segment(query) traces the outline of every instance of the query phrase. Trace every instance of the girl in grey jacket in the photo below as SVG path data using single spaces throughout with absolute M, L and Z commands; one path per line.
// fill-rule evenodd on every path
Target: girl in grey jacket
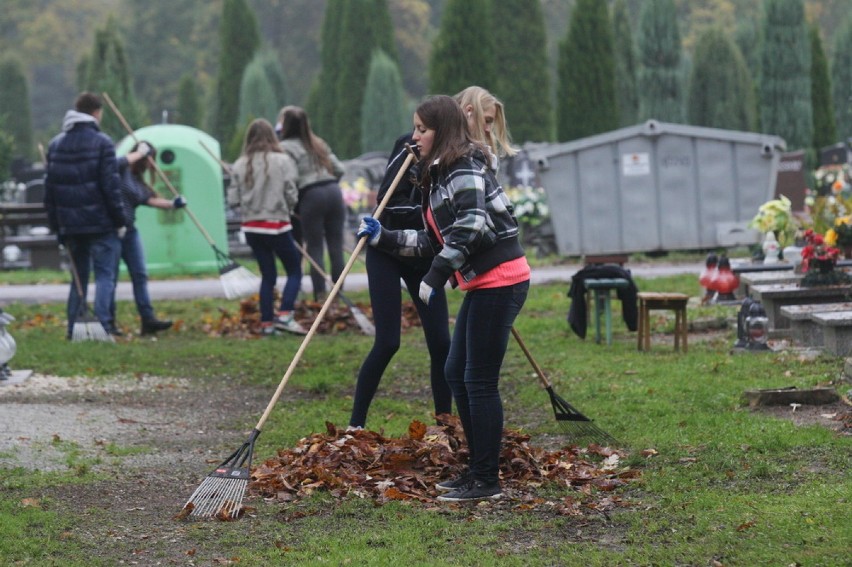
M 296 187 L 297 169 L 293 159 L 281 150 L 271 123 L 263 119 L 257 119 L 248 126 L 241 157 L 233 164 L 231 184 L 228 191 L 228 204 L 241 210 L 242 230 L 257 262 L 261 273 L 260 295 L 261 331 L 264 335 L 273 335 L 278 330 L 305 335 L 305 330 L 294 318 L 294 308 L 301 284 L 301 255 L 292 236 L 292 214 L 298 202 L 298 192 Z M 282 292 L 278 313 L 273 312 L 274 290 L 277 279 L 276 257 L 281 261 L 288 276 Z

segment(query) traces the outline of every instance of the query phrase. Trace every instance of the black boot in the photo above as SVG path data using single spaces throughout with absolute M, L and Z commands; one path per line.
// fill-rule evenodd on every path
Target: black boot
M 151 334 L 168 329 L 172 326 L 173 322 L 169 320 L 148 319 L 150 320 L 142 320 L 141 335 Z

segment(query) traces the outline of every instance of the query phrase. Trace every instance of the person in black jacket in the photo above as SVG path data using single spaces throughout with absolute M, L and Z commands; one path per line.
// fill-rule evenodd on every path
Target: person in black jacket
M 369 407 L 385 370 L 400 346 L 401 331 L 402 293 L 399 281 L 403 281 L 419 315 L 430 357 L 430 382 L 436 415 L 452 412 L 452 396 L 444 375 L 444 367 L 450 343 L 447 302 L 444 288 L 437 288 L 428 308 L 418 296 L 420 283 L 432 264 L 430 258 L 398 257 L 369 246 L 366 251 L 366 261 L 369 291 L 376 332 L 373 346 L 359 370 L 349 424 L 349 428 L 364 428 Z M 406 171 L 383 212 L 382 221 L 389 229 L 423 228 L 421 209 L 421 193 Z M 378 201 L 382 200 L 407 157 L 406 143 L 413 146 L 411 134 L 405 134 L 396 141 L 377 195 Z
M 169 329 L 173 325 L 171 320 L 157 320 L 148 291 L 148 277 L 143 246 L 140 234 L 135 225 L 137 208 L 142 205 L 166 210 L 180 209 L 186 206 L 186 200 L 182 195 L 169 200 L 157 195 L 151 186 L 152 177 L 146 182 L 145 172 L 154 173 L 149 159 L 156 160 L 156 150 L 150 143 L 143 141 L 134 145 L 127 154 L 118 158 L 118 167 L 120 174 L 123 203 L 128 221 L 127 230 L 121 241 L 121 259 L 124 261 L 131 279 L 135 304 L 141 319 L 141 334 L 146 335 Z M 110 311 L 115 317 L 115 302 Z
M 51 140 L 47 154 L 44 203 L 47 211 L 49 226 L 57 234 L 58 242 L 66 247 L 78 272 L 83 291 L 82 298 L 72 281 L 67 307 L 69 340 L 77 316 L 83 311 L 90 272 L 93 268 L 95 281 L 94 313 L 107 332 L 117 336 L 121 334 L 116 327 L 110 309 L 114 299 L 117 272 L 121 246 L 120 238 L 126 230 L 128 219 L 123 206 L 113 141 L 98 128 L 102 112 L 101 98 L 94 93 L 83 92 L 76 98 L 74 110 L 68 110 L 63 121 L 62 132 Z

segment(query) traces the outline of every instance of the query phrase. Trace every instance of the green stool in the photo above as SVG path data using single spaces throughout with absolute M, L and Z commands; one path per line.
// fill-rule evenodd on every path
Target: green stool
M 612 325 L 611 296 L 610 291 L 627 288 L 629 285 L 629 280 L 621 278 L 602 278 L 600 279 L 585 279 L 584 283 L 587 290 L 593 293 L 594 312 L 596 335 L 596 343 L 601 344 L 601 315 L 604 316 L 606 340 L 607 345 L 612 345 Z

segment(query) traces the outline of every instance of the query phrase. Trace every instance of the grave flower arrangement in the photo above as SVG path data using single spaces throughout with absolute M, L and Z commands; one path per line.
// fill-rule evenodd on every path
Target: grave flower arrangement
M 800 286 L 807 287 L 845 284 L 852 281 L 847 273 L 836 269 L 836 263 L 840 253 L 839 249 L 827 243 L 825 237 L 811 229 L 807 229 L 804 234 L 806 245 L 802 250 L 802 266 L 805 274 Z
M 792 211 L 792 203 L 788 198 L 782 195 L 777 199 L 770 200 L 760 206 L 758 212 L 748 225 L 765 234 L 773 232 L 781 248 L 791 244 L 799 227 L 799 223 Z

